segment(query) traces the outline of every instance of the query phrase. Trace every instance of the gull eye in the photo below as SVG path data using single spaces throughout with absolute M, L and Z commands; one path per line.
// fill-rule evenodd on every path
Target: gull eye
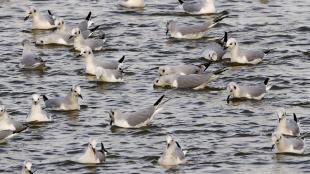
M 78 91 L 74 90 L 75 93 L 78 93 L 76 92 Z
M 165 69 L 163 69 L 162 72 L 165 73 Z
M 114 115 L 116 113 L 113 111 L 111 111 L 111 114 Z
M 78 32 L 73 33 L 76 35 L 77 33 Z
M 34 9 L 33 12 L 36 13 L 36 9 Z
M 64 24 L 64 21 L 62 21 L 62 24 Z
M 86 54 L 86 51 L 82 52 L 85 54 Z
M 80 34 L 80 31 L 78 31 L 78 34 Z
M 156 83 L 159 83 L 159 80 L 156 80 Z
M 228 44 L 231 45 L 233 45 L 233 43 Z
M 43 40 L 42 40 L 39 42 L 43 44 Z
M 91 54 L 90 50 L 88 53 Z

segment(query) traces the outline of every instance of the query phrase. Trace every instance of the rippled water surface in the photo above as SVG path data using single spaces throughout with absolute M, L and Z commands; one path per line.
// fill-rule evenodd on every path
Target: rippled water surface
M 134 10 L 118 7 L 115 0 L 87 1 L 74 0 L 64 1 L 43 1 L 5 0 L 0 2 L 1 23 L 0 28 L 0 51 L 1 59 L 0 70 L 1 84 L 0 97 L 2 102 L 7 105 L 8 111 L 15 120 L 24 121 L 31 105 L 31 94 L 38 93 L 54 96 L 65 94 L 73 84 L 81 84 L 83 97 L 82 110 L 78 112 L 52 112 L 55 122 L 47 124 L 32 126 L 26 131 L 16 136 L 0 146 L 0 173 L 19 173 L 24 160 L 31 159 L 34 170 L 38 169 L 37 173 L 201 173 L 303 173 L 310 172 L 310 148 L 306 146 L 305 155 L 299 156 L 276 155 L 270 150 L 271 144 L 270 136 L 277 122 L 276 110 L 283 107 L 290 113 L 294 112 L 299 116 L 303 132 L 308 132 L 310 123 L 309 114 L 310 79 L 309 75 L 310 59 L 309 39 L 310 5 L 309 0 L 297 0 L 283 1 L 261 0 L 235 1 L 217 0 L 216 5 L 219 11 L 227 10 L 231 15 L 210 31 L 210 37 L 198 40 L 184 41 L 169 39 L 165 36 L 165 21 L 172 19 L 187 23 L 197 23 L 208 20 L 211 16 L 187 16 L 176 8 L 177 0 L 146 0 L 146 8 L 142 10 Z M 157 72 L 153 68 L 163 65 L 175 65 L 183 63 L 200 63 L 199 54 L 211 38 L 220 37 L 225 31 L 229 31 L 230 36 L 238 38 L 243 46 L 272 50 L 261 64 L 254 66 L 232 66 L 218 63 L 209 68 L 229 67 L 227 71 L 207 89 L 202 91 L 180 90 L 173 90 L 168 93 L 169 101 L 162 112 L 156 116 L 152 126 L 142 129 L 118 129 L 109 127 L 109 118 L 105 112 L 113 108 L 121 108 L 125 110 L 132 110 L 147 104 L 151 104 L 168 89 L 153 89 L 152 82 L 157 76 Z M 67 47 L 35 47 L 50 68 L 44 73 L 20 71 L 18 67 L 22 52 L 21 40 L 27 38 L 32 40 L 49 32 L 31 32 L 29 21 L 24 23 L 25 11 L 30 4 L 43 11 L 49 9 L 66 20 L 76 22 L 85 17 L 89 10 L 93 12 L 95 24 L 102 24 L 101 28 L 107 35 L 107 45 L 103 51 L 94 54 L 98 59 L 107 60 L 118 59 L 123 55 L 127 56 L 126 64 L 130 66 L 126 75 L 126 84 L 98 84 L 84 74 L 84 60 L 76 57 L 78 53 Z M 270 77 L 274 87 L 263 101 L 242 101 L 226 104 L 227 93 L 225 87 L 228 82 L 233 81 L 248 83 L 259 83 L 266 77 Z M 157 164 L 157 160 L 163 151 L 165 144 L 165 136 L 168 132 L 177 136 L 182 147 L 189 151 L 186 164 L 170 169 L 164 168 Z M 87 166 L 73 162 L 84 150 L 90 137 L 96 137 L 103 141 L 109 153 L 106 163 L 98 165 Z

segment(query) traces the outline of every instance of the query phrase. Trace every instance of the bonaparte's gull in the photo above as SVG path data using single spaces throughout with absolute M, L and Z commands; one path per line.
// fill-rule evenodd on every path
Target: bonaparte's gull
M 52 120 L 50 116 L 48 116 L 46 112 L 43 109 L 42 111 L 40 95 L 36 94 L 35 94 L 33 95 L 32 96 L 32 104 L 31 109 L 28 115 L 27 116 L 26 121 L 29 122 L 45 122 L 50 121 Z
M 167 135 L 166 138 L 166 145 L 165 150 L 163 154 L 159 159 L 158 162 L 160 165 L 167 166 L 173 166 L 185 163 L 186 161 L 185 157 L 187 152 L 182 150 L 181 146 L 180 145 L 177 141 L 173 140 L 175 139 L 169 135 Z
M 80 105 L 78 101 L 78 97 L 80 97 L 82 100 L 81 90 L 80 86 L 76 85 L 73 85 L 68 94 L 64 97 L 60 97 L 52 99 L 48 99 L 44 94 L 43 98 L 45 103 L 46 108 L 48 108 L 52 110 L 80 110 Z
M 228 35 L 226 31 L 223 39 L 222 39 L 217 42 L 212 42 L 207 44 L 206 48 L 203 52 L 201 57 L 202 57 L 210 61 L 217 61 L 221 60 L 227 51 L 225 47 L 226 47 L 226 45 Z
M 199 39 L 206 36 L 208 30 L 214 26 L 226 16 L 222 16 L 214 19 L 213 21 L 207 22 L 200 24 L 195 24 L 191 25 L 187 24 L 180 24 L 173 20 L 168 21 L 166 27 L 166 34 L 167 36 L 170 31 L 170 36 L 174 38 L 183 39 Z
M 84 57 L 85 58 L 86 68 L 86 73 L 90 75 L 96 75 L 96 69 L 97 67 L 101 67 L 105 69 L 115 69 L 113 70 L 121 69 L 122 64 L 123 66 L 123 61 L 125 60 L 125 56 L 123 56 L 117 61 L 97 61 L 95 58 L 91 48 L 89 47 L 85 47 L 81 49 L 80 55 Z
M 95 73 L 97 81 L 106 82 L 122 82 L 124 81 L 123 76 L 124 74 L 122 70 L 118 69 L 106 69 L 99 66 L 97 68 L 96 66 L 96 70 Z
M 105 162 L 107 153 L 106 149 L 104 147 L 103 143 L 101 143 L 101 148 L 100 150 L 96 150 L 97 140 L 95 139 L 91 139 L 84 153 L 79 159 L 78 161 L 81 163 L 93 164 L 97 163 L 101 163 Z
M 163 102 L 163 97 L 164 99 L 165 95 L 162 95 L 152 106 L 144 107 L 135 111 L 131 112 L 126 112 L 118 110 L 111 110 L 109 113 L 110 119 L 110 126 L 114 125 L 119 127 L 128 128 L 137 128 L 144 127 L 150 124 L 154 117 L 161 109 L 162 104 L 166 102 Z
M 48 11 L 48 15 L 42 15 L 39 11 L 34 8 L 32 8 L 27 11 L 27 15 L 24 20 L 26 21 L 30 17 L 32 17 L 32 29 L 54 29 L 56 27 L 54 23 L 55 18 L 49 10 Z
M 234 82 L 230 82 L 227 87 L 229 94 L 227 98 L 227 102 L 228 104 L 231 97 L 236 98 L 242 98 L 251 99 L 260 100 L 265 96 L 272 86 L 270 82 L 269 84 L 269 78 L 266 78 L 263 83 L 251 86 L 240 85 Z
M 199 74 L 195 74 L 183 75 L 175 74 L 160 76 L 159 78 L 155 79 L 153 83 L 154 87 L 170 87 L 182 89 L 192 89 L 196 90 L 203 89 L 207 87 L 209 83 L 218 77 L 218 74 L 223 73 L 224 69 L 223 70 L 219 70 L 215 72 L 207 72 Z
M 29 40 L 24 40 L 22 41 L 23 49 L 22 58 L 20 63 L 19 66 L 20 68 L 25 69 L 34 69 L 43 70 L 45 67 L 46 69 L 45 62 L 36 54 L 32 52 L 30 42 Z
M 282 111 L 278 111 L 278 122 L 279 120 L 276 130 L 276 132 L 279 134 L 294 136 L 300 136 L 300 128 L 298 124 L 298 120 L 297 117 L 295 113 L 293 115 L 293 119 L 288 119 L 286 113 Z
M 3 130 L 11 130 L 15 133 L 18 133 L 23 131 L 28 128 L 27 127 L 21 123 L 10 118 L 8 114 L 5 106 L 4 105 L 0 105 L 0 131 Z
M 226 44 L 226 46 L 230 52 L 231 54 L 231 62 L 235 63 L 246 64 L 256 64 L 260 63 L 263 59 L 263 58 L 269 51 L 256 50 L 252 50 L 244 49 L 240 48 L 238 43 L 236 39 L 232 38 L 229 38 Z
M 201 14 L 209 14 L 216 13 L 216 9 L 215 7 L 214 0 L 198 0 L 198 2 L 197 2 L 178 0 L 181 5 L 183 10 L 187 13 L 196 15 Z
M 210 63 L 206 63 L 206 64 L 195 65 L 187 64 L 189 65 L 184 64 L 186 65 L 169 66 L 163 66 L 159 67 L 159 75 L 163 76 L 164 75 L 178 74 L 180 75 L 197 74 L 203 73 L 208 67 L 209 67 Z
M 272 140 L 273 146 L 272 144 L 272 149 L 276 146 L 277 153 L 288 153 L 299 154 L 303 154 L 305 149 L 305 142 L 303 137 L 299 137 L 287 136 L 275 133 L 273 134 L 272 135 Z
M 119 6 L 120 5 L 124 7 L 133 8 L 144 8 L 145 5 L 144 0 L 120 0 L 119 2 Z
M 74 48 L 79 51 L 81 51 L 81 49 L 85 47 L 89 47 L 93 50 L 101 50 L 105 41 L 105 35 L 101 35 L 103 36 L 98 39 L 94 38 L 84 38 L 82 34 L 80 29 L 78 28 L 74 28 L 73 30 L 72 28 L 71 36 L 69 38 L 71 39 L 73 36 L 74 40 Z

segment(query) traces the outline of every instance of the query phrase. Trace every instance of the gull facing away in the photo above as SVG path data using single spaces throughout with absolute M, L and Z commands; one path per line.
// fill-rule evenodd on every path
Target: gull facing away
M 153 85 L 155 87 L 169 87 L 181 89 L 192 89 L 196 90 L 203 89 L 207 87 L 209 83 L 217 78 L 219 74 L 225 71 L 225 69 L 221 69 L 214 72 L 206 72 L 199 74 L 193 74 L 185 75 L 173 74 L 161 76 L 158 78 L 154 80 Z
M 278 111 L 278 124 L 275 132 L 277 132 L 279 134 L 293 136 L 300 136 L 300 128 L 299 126 L 297 117 L 295 113 L 293 115 L 293 119 L 289 119 L 284 111 Z
M 27 127 L 21 123 L 10 118 L 8 114 L 5 106 L 4 105 L 0 105 L 0 131 L 5 130 L 10 130 L 14 132 L 12 133 L 18 133 L 23 131 L 28 128 Z
M 100 67 L 96 67 L 96 71 L 95 73 L 97 81 L 104 82 L 124 82 L 123 75 L 124 77 L 124 74 L 122 70 L 116 69 L 107 69 Z
M 303 137 L 297 137 L 287 136 L 275 133 L 273 134 L 272 135 L 272 150 L 275 146 L 276 148 L 276 153 L 286 153 L 299 154 L 303 154 L 305 149 L 305 141 Z
M 36 94 L 33 94 L 32 97 L 32 104 L 31 109 L 28 115 L 27 114 L 26 122 L 47 122 L 52 120 L 53 119 L 49 116 L 47 114 L 43 109 L 42 111 L 40 95 Z
M 28 161 L 25 161 L 22 167 L 22 169 L 21 174 L 32 174 L 36 172 L 31 171 L 32 165 L 32 163 Z
M 190 65 L 186 65 L 169 66 L 163 66 L 159 67 L 159 75 L 161 76 L 175 74 L 180 75 L 197 74 L 203 73 L 209 66 L 210 64 L 210 62 L 209 62 L 205 64 L 195 65 L 188 64 Z
M 183 151 L 180 145 L 177 141 L 175 141 L 173 137 L 169 135 L 167 135 L 166 138 L 166 145 L 165 150 L 162 156 L 159 158 L 158 162 L 160 165 L 167 166 L 173 166 L 181 164 L 184 164 L 186 161 L 185 157 L 187 152 L 188 151 Z
M 206 48 L 203 52 L 201 57 L 206 59 L 210 61 L 218 61 L 222 60 L 223 57 L 226 53 L 227 52 L 226 45 L 228 35 L 226 31 L 223 39 L 218 42 L 212 42 L 207 44 Z
M 72 28 L 71 37 L 70 35 L 69 39 L 74 38 L 74 46 L 75 50 L 80 51 L 81 51 L 81 49 L 85 47 L 89 47 L 93 50 L 101 50 L 105 41 L 105 35 L 102 35 L 99 39 L 93 38 L 84 38 L 80 29 L 78 28 L 74 28 L 73 30 Z
M 162 95 L 152 106 L 143 107 L 143 109 L 141 109 L 131 112 L 126 112 L 118 110 L 112 110 L 109 112 L 110 122 L 111 127 L 113 125 L 118 127 L 127 128 L 139 128 L 144 127 L 150 125 L 155 115 L 162 109 L 161 107 L 166 101 L 162 101 L 165 96 L 166 95 Z
M 270 82 L 269 84 L 269 78 L 266 78 L 263 83 L 251 86 L 246 86 L 240 85 L 234 82 L 230 82 L 227 87 L 227 89 L 229 92 L 229 94 L 227 98 L 227 103 L 229 103 L 230 98 L 242 98 L 249 99 L 260 100 L 265 96 L 272 86 Z
M 54 21 L 55 23 L 55 18 L 52 13 L 48 9 L 48 15 L 42 15 L 39 11 L 34 8 L 30 8 L 27 12 L 27 16 L 24 19 L 24 21 L 28 20 L 31 16 L 32 20 L 32 29 L 43 29 L 41 30 L 50 29 L 54 29 L 56 27 Z
M 48 99 L 44 94 L 43 97 L 46 108 L 50 109 L 51 110 L 60 110 L 65 111 L 76 110 L 80 110 L 80 105 L 78 101 L 78 97 L 80 97 L 82 100 L 83 98 L 81 94 L 81 90 L 80 86 L 76 85 L 73 85 L 68 94 L 64 97 L 56 97 L 58 98 Z
M 216 9 L 215 7 L 214 0 L 199 0 L 196 2 L 180 0 L 178 0 L 183 9 L 185 13 L 196 15 L 205 14 L 211 14 L 216 13 Z
M 105 162 L 107 154 L 107 152 L 105 148 L 104 147 L 103 143 L 101 141 L 101 148 L 100 150 L 96 150 L 97 140 L 95 139 L 91 139 L 84 153 L 78 160 L 78 162 L 88 164 L 92 164 L 101 163 Z
M 30 42 L 29 40 L 23 40 L 22 43 L 23 47 L 22 58 L 19 64 L 19 66 L 21 69 L 34 70 L 43 70 L 46 68 L 45 63 L 39 56 L 32 52 Z
M 204 23 L 188 25 L 190 24 L 181 24 L 173 20 L 168 21 L 166 25 L 166 34 L 167 36 L 170 31 L 170 35 L 172 38 L 183 39 L 199 39 L 206 36 L 209 29 L 216 25 L 219 22 L 227 16 L 223 15 L 215 18 L 211 21 L 204 22 Z
M 236 39 L 232 38 L 229 38 L 226 44 L 226 48 L 227 48 L 231 55 L 231 61 L 232 63 L 247 64 L 257 64 L 261 62 L 266 54 L 269 53 L 269 50 L 265 51 L 261 50 L 251 50 L 240 48 L 238 43 Z
M 120 6 L 131 8 L 144 8 L 145 6 L 144 0 L 120 0 L 119 3 Z
M 117 61 L 102 61 L 100 62 L 95 59 L 97 58 L 95 58 L 91 48 L 89 47 L 85 47 L 81 49 L 80 56 L 82 56 L 85 58 L 86 68 L 86 73 L 90 75 L 96 75 L 96 69 L 97 67 L 101 67 L 105 69 L 110 69 L 115 70 L 119 69 L 120 70 L 122 66 L 125 59 L 125 56 L 123 56 Z

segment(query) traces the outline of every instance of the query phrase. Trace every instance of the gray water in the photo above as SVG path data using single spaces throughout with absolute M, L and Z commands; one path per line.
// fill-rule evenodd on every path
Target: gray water
M 288 113 L 296 113 L 300 120 L 303 132 L 308 132 L 310 123 L 309 114 L 310 79 L 309 75 L 310 59 L 309 38 L 310 4 L 308 0 L 274 1 L 270 0 L 236 1 L 216 0 L 216 6 L 219 11 L 227 10 L 231 15 L 210 31 L 210 38 L 182 41 L 166 38 L 165 33 L 165 21 L 172 19 L 184 22 L 198 23 L 207 20 L 210 16 L 188 16 L 174 8 L 178 5 L 176 0 L 154 1 L 146 0 L 146 8 L 142 10 L 132 10 L 118 7 L 115 0 L 93 1 L 70 0 L 66 1 L 33 1 L 7 0 L 0 2 L 1 23 L 0 28 L 0 51 L 1 57 L 0 71 L 1 83 L 0 100 L 7 105 L 9 114 L 16 120 L 24 121 L 31 105 L 31 95 L 37 92 L 51 97 L 65 94 L 73 84 L 81 84 L 83 99 L 81 112 L 50 112 L 54 118 L 53 123 L 32 126 L 26 131 L 21 133 L 0 146 L 0 173 L 19 173 L 24 160 L 31 160 L 36 173 L 174 173 L 301 173 L 310 172 L 310 148 L 306 145 L 305 154 L 297 156 L 287 155 L 276 155 L 270 150 L 271 144 L 270 136 L 277 123 L 276 111 L 280 108 L 287 108 Z M 161 113 L 157 115 L 151 126 L 141 129 L 118 129 L 109 127 L 109 116 L 104 112 L 117 107 L 129 111 L 154 102 L 168 89 L 152 88 L 152 82 L 157 76 L 157 71 L 151 69 L 163 65 L 177 65 L 183 63 L 199 64 L 203 61 L 197 58 L 210 39 L 219 37 L 227 30 L 231 37 L 237 38 L 242 46 L 259 49 L 271 49 L 271 53 L 257 66 L 231 66 L 227 64 L 218 63 L 211 66 L 211 70 L 228 67 L 227 71 L 207 89 L 202 91 L 182 90 L 169 91 L 168 97 L 172 98 Z M 107 45 L 103 51 L 95 53 L 96 58 L 103 60 L 117 60 L 123 55 L 127 56 L 126 64 L 131 66 L 126 73 L 126 84 L 98 84 L 84 74 L 84 61 L 67 47 L 54 46 L 34 47 L 50 68 L 44 73 L 22 71 L 17 67 L 22 53 L 21 41 L 26 38 L 33 40 L 49 32 L 31 32 L 29 22 L 23 22 L 29 4 L 43 11 L 49 9 L 66 20 L 76 23 L 87 15 L 88 11 L 92 11 L 96 24 L 103 24 L 101 28 L 107 35 Z M 237 101 L 226 105 L 227 93 L 225 89 L 227 82 L 234 81 L 250 84 L 262 82 L 266 77 L 270 77 L 274 86 L 263 101 Z M 165 144 L 165 136 L 169 133 L 175 135 L 184 149 L 189 151 L 186 164 L 168 169 L 157 164 L 157 160 L 164 150 Z M 109 152 L 106 163 L 88 166 L 74 162 L 83 152 L 90 137 L 96 137 L 103 142 Z

